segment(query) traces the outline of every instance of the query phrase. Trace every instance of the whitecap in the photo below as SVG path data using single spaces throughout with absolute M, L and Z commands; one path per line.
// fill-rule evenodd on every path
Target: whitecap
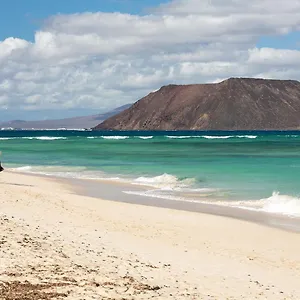
M 128 136 L 102 136 L 103 139 L 114 140 L 120 140 L 127 139 L 130 137 Z
M 258 137 L 254 135 L 239 135 L 236 137 L 241 138 L 255 139 Z
M 32 140 L 36 139 L 37 140 L 63 140 L 68 138 L 64 137 L 60 137 L 46 136 L 45 136 L 42 136 L 38 137 L 22 137 L 22 139 L 27 139 Z
M 152 136 L 139 136 L 138 138 L 146 140 L 147 139 L 151 139 L 154 137 Z
M 236 135 L 219 136 L 201 135 L 190 136 L 186 135 L 188 136 L 165 136 L 172 139 L 182 139 L 197 138 L 214 139 L 221 139 L 238 138 L 243 138 L 254 139 L 258 137 L 254 135 L 240 135 L 234 136 Z
M 176 177 L 176 176 L 165 173 L 163 174 L 158 176 L 150 177 L 140 177 L 135 179 L 132 183 L 137 185 L 141 185 L 150 186 L 156 188 L 168 190 L 173 190 L 187 187 L 192 185 L 196 182 L 194 178 L 188 178 L 181 180 Z
M 226 206 L 237 207 L 243 209 L 256 211 L 260 211 L 268 213 L 273 213 L 285 215 L 292 217 L 300 217 L 300 198 L 288 195 L 282 195 L 278 192 L 273 192 L 271 197 L 259 199 L 260 200 L 255 200 L 233 201 L 217 201 L 216 204 Z
M 167 135 L 166 137 L 172 139 L 183 139 L 190 138 L 193 136 L 171 136 Z
M 228 139 L 233 137 L 235 136 L 202 136 L 203 138 L 208 139 Z

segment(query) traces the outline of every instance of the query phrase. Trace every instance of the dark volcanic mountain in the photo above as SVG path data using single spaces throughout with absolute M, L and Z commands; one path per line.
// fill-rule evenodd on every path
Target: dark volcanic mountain
M 70 129 L 77 129 L 90 128 L 95 126 L 106 119 L 121 112 L 131 106 L 131 104 L 127 104 L 105 113 L 86 116 L 75 117 L 62 119 L 45 120 L 31 121 L 19 120 L 15 120 L 4 122 L 0 122 L 0 128 L 37 129 L 57 129 L 61 128 Z
M 273 80 L 242 78 L 231 78 L 222 82 L 214 84 L 172 85 L 165 86 L 134 103 L 130 108 L 106 120 L 93 129 L 99 130 L 269 130 L 300 129 L 300 82 L 291 80 Z

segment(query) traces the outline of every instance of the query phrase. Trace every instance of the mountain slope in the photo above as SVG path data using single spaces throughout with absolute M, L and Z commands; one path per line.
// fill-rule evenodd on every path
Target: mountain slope
M 0 123 L 0 128 L 11 128 L 32 129 L 57 129 L 61 128 L 72 129 L 77 129 L 90 128 L 97 125 L 100 122 L 112 116 L 121 112 L 131 106 L 131 104 L 127 104 L 106 113 L 87 116 L 76 117 L 70 118 L 49 120 L 33 121 L 16 120 L 5 122 Z
M 143 98 L 124 111 L 106 120 L 93 129 L 99 130 L 255 130 L 296 129 L 300 128 L 300 82 L 291 80 L 272 80 L 245 78 L 231 78 L 216 84 L 174 85 L 165 86 Z

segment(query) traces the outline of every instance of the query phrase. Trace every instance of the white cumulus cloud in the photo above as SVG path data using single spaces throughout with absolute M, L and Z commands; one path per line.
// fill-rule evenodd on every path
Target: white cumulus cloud
M 27 110 L 90 108 L 104 110 L 134 101 L 165 84 L 174 83 L 191 83 L 214 82 L 232 76 L 277 78 L 286 79 L 300 79 L 300 51 L 287 49 L 258 48 L 257 43 L 261 37 L 283 35 L 300 29 L 300 0 L 252 0 L 175 0 L 155 8 L 150 13 L 142 16 L 118 13 L 91 12 L 66 15 L 57 15 L 50 17 L 36 33 L 33 42 L 11 37 L 0 42 L 0 108 Z

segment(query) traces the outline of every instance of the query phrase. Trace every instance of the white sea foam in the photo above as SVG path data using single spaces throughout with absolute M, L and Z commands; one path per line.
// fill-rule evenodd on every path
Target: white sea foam
M 208 139 L 228 139 L 234 137 L 232 136 L 203 136 L 203 138 Z
M 195 179 L 193 178 L 188 178 L 181 180 L 179 179 L 175 176 L 165 173 L 163 174 L 158 176 L 152 177 L 140 177 L 134 180 L 132 183 L 138 185 L 142 185 L 149 186 L 160 189 L 170 190 L 174 190 L 184 188 L 190 186 L 191 186 L 195 183 Z
M 121 140 L 129 138 L 129 136 L 102 136 L 103 139 L 116 140 Z
M 166 137 L 172 139 L 185 139 L 195 137 L 200 137 L 198 136 L 171 136 L 167 135 Z
M 200 196 L 205 197 L 209 193 L 211 193 L 217 191 L 217 190 L 209 188 L 203 188 L 193 189 L 185 188 L 185 193 L 192 192 L 197 192 L 198 198 L 194 197 L 188 197 L 185 195 L 180 194 L 182 193 L 177 193 L 177 189 L 174 193 L 174 190 L 158 189 L 154 189 L 143 191 L 123 191 L 124 193 L 132 195 L 136 195 L 141 196 L 155 198 L 177 201 L 203 204 L 204 203 L 212 203 L 207 201 L 203 201 Z
M 295 138 L 300 137 L 300 135 L 277 135 L 277 137 L 290 137 Z
M 280 195 L 279 192 L 273 192 L 272 196 L 266 199 L 262 199 L 263 206 L 261 210 L 266 212 L 284 214 L 286 215 L 300 217 L 300 198 L 295 197 L 287 195 Z
M 20 167 L 12 168 L 12 170 L 17 171 L 24 172 L 28 172 L 32 170 L 32 167 L 30 166 L 24 166 Z
M 26 165 L 28 166 L 23 166 L 15 167 L 11 168 L 11 170 L 21 172 L 37 174 L 46 175 L 56 176 L 67 177 L 77 177 L 75 176 L 68 176 L 68 174 L 74 174 L 83 172 L 87 169 L 84 167 L 78 167 L 58 166 L 48 166 L 38 165 L 34 166 Z
M 66 137 L 61 137 L 45 136 L 41 136 L 39 137 L 22 137 L 22 139 L 37 140 L 63 140 L 68 138 Z
M 203 136 L 203 138 L 210 139 L 223 139 L 238 138 L 242 138 L 255 139 L 258 137 L 254 135 L 240 135 L 234 136 L 236 135 L 231 135 L 229 136 Z
M 237 207 L 243 209 L 255 211 L 260 211 L 269 213 L 273 213 L 285 215 L 292 217 L 300 217 L 300 198 L 287 195 L 282 195 L 278 192 L 273 192 L 272 196 L 268 198 L 263 198 L 259 200 L 230 201 L 214 201 L 214 203 L 206 201 L 201 202 L 204 203 L 222 205 L 222 206 Z
M 236 135 L 218 136 L 202 135 L 188 136 L 172 136 L 168 135 L 165 137 L 172 139 L 182 139 L 197 138 L 214 139 L 223 139 L 238 138 L 242 138 L 255 139 L 258 137 L 254 135 Z
M 0 140 L 9 140 L 14 139 L 16 138 L 12 138 L 8 137 L 10 138 L 6 137 L 1 137 Z
M 154 137 L 152 136 L 139 136 L 140 139 L 144 139 L 144 140 L 148 139 L 152 139 Z
M 213 193 L 219 190 L 215 189 L 210 189 L 206 188 L 192 189 L 187 188 L 184 192 L 193 191 L 198 193 L 189 197 L 181 193 L 176 193 L 177 190 L 168 188 L 175 185 L 175 178 L 165 176 L 168 183 L 165 182 L 167 189 L 163 188 L 163 184 L 153 184 L 157 189 L 142 191 L 123 191 L 127 194 L 158 198 L 170 200 L 205 204 L 214 205 L 218 205 L 243 209 L 283 215 L 300 218 L 300 198 L 287 195 L 281 195 L 277 192 L 273 192 L 272 196 L 268 198 L 257 200 L 234 201 L 226 200 L 214 200 L 206 198 L 207 194 Z M 158 180 L 157 178 L 154 182 Z
M 155 192 L 157 191 L 122 191 L 125 193 L 131 195 L 143 196 L 147 197 L 163 199 L 171 200 L 176 201 L 180 201 L 191 202 L 195 203 L 200 202 L 196 200 L 184 199 L 186 198 L 182 197 L 171 195 L 162 194 Z
M 41 136 L 43 137 L 38 137 L 35 139 L 42 140 L 64 140 L 68 138 L 64 137 L 57 137 L 45 136 Z
M 241 138 L 255 139 L 258 137 L 254 135 L 240 135 L 236 137 Z
M 26 173 L 50 176 L 54 176 L 66 178 L 83 179 L 97 180 L 114 181 L 120 181 L 124 182 L 126 181 L 118 177 L 112 177 L 100 171 L 94 171 L 88 170 L 84 167 L 56 166 L 22 166 L 18 167 L 10 168 L 11 170 Z
M 100 139 L 115 140 L 122 140 L 127 139 L 130 137 L 128 136 L 90 136 L 86 138 L 89 139 Z

